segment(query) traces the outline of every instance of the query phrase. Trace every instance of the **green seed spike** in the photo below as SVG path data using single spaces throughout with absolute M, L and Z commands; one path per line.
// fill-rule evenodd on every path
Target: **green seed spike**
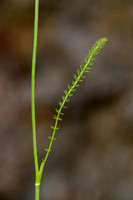
M 57 130 L 58 130 L 57 126 L 60 119 L 60 115 L 65 115 L 62 113 L 62 109 L 65 107 L 65 103 L 69 102 L 71 100 L 67 98 L 70 97 L 71 97 L 73 92 L 76 91 L 76 87 L 78 87 L 80 82 L 82 82 L 82 78 L 83 80 L 85 78 L 84 73 L 90 72 L 91 68 L 90 66 L 94 64 L 93 63 L 95 59 L 95 57 L 100 51 L 104 45 L 108 40 L 107 38 L 102 38 L 96 42 L 95 43 L 89 51 L 89 52 L 86 58 L 85 56 L 85 61 L 81 63 L 80 68 L 81 69 L 77 70 L 77 74 L 75 75 L 74 76 L 74 81 L 72 81 L 72 85 L 68 85 L 68 90 L 65 90 L 65 96 L 62 97 L 62 101 L 59 102 L 60 109 L 56 109 L 57 117 L 56 114 L 54 118 L 55 120 L 55 125 L 50 127 L 53 129 L 52 137 L 49 137 L 50 141 L 50 143 L 48 149 L 44 150 L 47 152 L 45 157 L 44 161 L 42 161 L 40 168 L 40 173 L 42 176 L 43 169 L 47 160 L 49 153 L 51 150 L 52 145 L 55 138 L 56 129 Z

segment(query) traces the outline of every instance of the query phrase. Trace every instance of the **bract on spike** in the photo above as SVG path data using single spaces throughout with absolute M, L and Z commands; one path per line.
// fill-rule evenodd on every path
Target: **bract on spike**
M 76 91 L 76 89 L 72 89 L 72 92 Z
M 62 100 L 65 101 L 65 96 L 64 97 L 63 95 Z
M 86 69 L 92 69 L 90 67 L 86 67 Z
M 68 95 L 68 91 L 66 90 L 64 91 L 65 95 Z
M 55 127 L 51 125 L 51 129 L 53 129 L 54 131 Z
M 61 107 L 62 103 L 63 102 L 59 102 L 59 106 Z
M 82 70 L 83 69 L 81 65 L 80 66 L 81 72 Z
M 89 62 L 88 61 L 87 56 L 85 59 L 85 63 Z
M 51 150 L 47 149 L 44 150 L 47 152 L 51 152 Z
M 77 74 L 80 75 L 80 70 L 77 70 Z
M 75 84 L 75 82 L 73 80 L 72 83 L 73 87 Z
M 68 87 L 69 91 L 71 88 L 71 86 L 69 84 Z
M 71 94 L 70 92 L 68 96 L 70 97 L 73 96 L 72 92 Z
M 58 115 L 59 111 L 57 108 L 56 108 L 55 110 L 57 113 Z
M 58 118 L 58 120 L 62 121 L 62 118 Z M 64 106 L 63 108 L 65 108 Z
M 88 72 L 88 70 L 84 70 L 84 72 Z
M 69 102 L 71 100 L 67 99 L 66 98 L 66 102 Z
M 56 138 L 53 138 L 50 136 L 47 137 L 51 140 L 56 140 Z
M 77 77 L 75 73 L 74 78 L 76 81 L 77 79 Z
M 53 119 L 55 119 L 56 121 L 57 117 L 56 114 L 55 116 L 54 114 Z

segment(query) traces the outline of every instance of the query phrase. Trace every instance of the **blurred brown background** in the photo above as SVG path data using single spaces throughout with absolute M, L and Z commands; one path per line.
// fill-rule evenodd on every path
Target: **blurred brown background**
M 71 82 L 74 74 L 94 41 L 104 36 L 108 37 L 109 41 L 97 58 L 92 70 L 73 97 L 66 110 L 63 122 L 60 125 L 60 129 L 56 135 L 57 140 L 54 144 L 44 172 L 41 189 L 41 200 L 122 200 L 133 200 L 133 0 L 40 0 L 39 34 L 36 77 L 36 111 L 37 131 L 39 162 L 45 153 L 44 150 L 48 145 L 48 136 L 51 132 L 50 126 L 54 121 L 52 118 L 57 103 L 63 94 L 63 90 L 67 88 L 67 84 Z M 34 1 L 28 0 L 1 0 L 0 3 L 0 200 L 34 200 L 34 165 L 32 147 L 31 118 L 30 115 L 30 79 L 33 35 Z

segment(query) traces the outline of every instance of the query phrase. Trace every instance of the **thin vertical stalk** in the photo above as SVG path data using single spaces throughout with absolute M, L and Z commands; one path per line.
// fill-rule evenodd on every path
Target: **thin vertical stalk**
M 38 30 L 38 24 L 39 8 L 39 0 L 35 0 L 35 9 L 34 26 L 34 31 L 33 48 L 32 63 L 31 80 L 31 110 L 32 126 L 33 143 L 34 162 L 35 164 L 35 170 L 36 180 L 37 182 L 38 172 L 38 162 L 37 149 L 36 134 L 36 130 L 35 113 L 35 74 L 36 62 L 37 46 Z M 40 199 L 36 197 L 35 197 L 36 200 Z M 39 193 L 37 191 L 37 194 L 35 196 Z
M 40 184 L 35 184 L 35 200 L 39 200 L 40 192 Z

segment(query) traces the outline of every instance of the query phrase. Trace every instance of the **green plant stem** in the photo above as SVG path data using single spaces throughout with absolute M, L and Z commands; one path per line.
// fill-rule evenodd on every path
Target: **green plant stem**
M 35 200 L 39 200 L 40 192 L 40 184 L 35 184 Z
M 35 76 L 36 62 L 37 46 L 38 30 L 38 25 L 39 9 L 39 0 L 35 0 L 35 9 L 34 26 L 34 31 L 33 48 L 32 63 L 31 80 L 31 110 L 32 126 L 33 143 L 34 162 L 35 164 L 35 174 L 36 178 L 35 185 L 35 200 L 39 200 L 39 194 L 40 182 L 39 175 L 38 162 L 37 149 L 36 134 L 36 130 L 35 113 Z

